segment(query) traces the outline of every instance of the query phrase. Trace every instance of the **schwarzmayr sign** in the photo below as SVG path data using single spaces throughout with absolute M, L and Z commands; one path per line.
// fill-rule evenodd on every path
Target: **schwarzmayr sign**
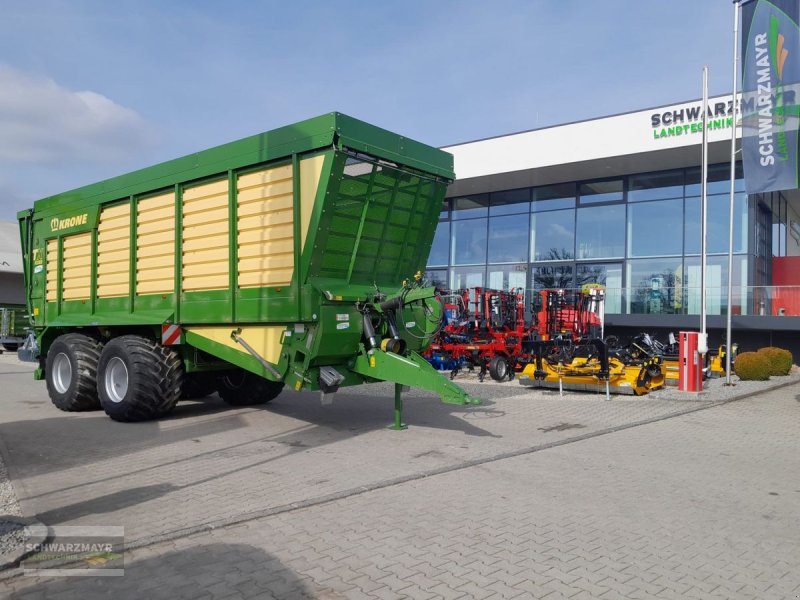
M 702 117 L 702 103 L 698 103 L 651 114 L 652 135 L 654 139 L 679 136 L 701 132 L 703 128 Z M 733 125 L 733 102 L 729 100 L 709 103 L 707 107 L 707 121 L 709 130 L 729 128 Z
M 743 124 L 742 151 L 746 191 L 751 194 L 798 188 L 800 163 L 799 137 L 800 119 L 800 28 L 798 21 L 800 10 L 797 0 L 744 0 L 742 7 Z

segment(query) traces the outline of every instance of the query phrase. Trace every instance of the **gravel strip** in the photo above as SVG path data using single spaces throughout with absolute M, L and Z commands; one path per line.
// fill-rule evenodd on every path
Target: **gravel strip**
M 21 517 L 22 513 L 6 468 L 0 456 L 0 555 L 16 551 L 24 542 L 24 524 L 8 517 Z
M 661 390 L 655 391 L 648 395 L 655 399 L 663 400 L 704 401 L 709 402 L 725 401 L 735 396 L 755 394 L 777 387 L 791 383 L 800 381 L 800 375 L 796 372 L 786 376 L 774 376 L 766 381 L 742 381 L 736 376 L 732 377 L 731 385 L 726 385 L 725 377 L 706 380 L 704 384 L 703 391 L 695 393 L 678 391 L 677 387 L 669 386 Z

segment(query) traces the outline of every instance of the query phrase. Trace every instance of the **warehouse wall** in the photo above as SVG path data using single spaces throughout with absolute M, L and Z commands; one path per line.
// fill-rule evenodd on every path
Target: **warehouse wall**
M 19 273 L 0 272 L 0 304 L 14 304 L 25 305 L 25 300 L 23 274 Z

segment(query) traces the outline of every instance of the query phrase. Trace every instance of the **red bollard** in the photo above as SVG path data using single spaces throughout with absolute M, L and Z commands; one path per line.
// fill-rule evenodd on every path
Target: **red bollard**
M 699 332 L 685 332 L 683 331 L 679 333 L 679 383 L 678 388 L 680 391 L 693 392 L 702 392 L 703 376 L 703 364 L 702 357 L 698 352 L 698 348 Z

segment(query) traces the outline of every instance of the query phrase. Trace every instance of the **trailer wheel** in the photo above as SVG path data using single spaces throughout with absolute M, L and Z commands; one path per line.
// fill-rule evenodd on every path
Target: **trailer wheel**
M 19 343 L 3 343 L 2 345 L 3 349 L 4 349 L 9 352 L 15 352 L 17 351 L 19 347 Z
M 267 403 L 279 395 L 284 386 L 284 382 L 274 382 L 263 378 L 244 370 L 222 374 L 217 381 L 217 390 L 221 398 L 230 405 L 237 406 L 249 406 Z
M 47 389 L 52 402 L 59 409 L 65 411 L 85 411 L 100 408 L 97 391 L 97 371 L 102 345 L 94 339 L 82 334 L 73 333 L 60 336 L 54 340 L 48 351 L 45 368 Z
M 173 409 L 180 397 L 183 378 L 183 364 L 177 352 L 153 341 L 136 335 L 125 335 L 113 339 L 104 348 L 99 361 L 97 387 L 101 405 L 108 416 L 117 421 L 126 422 L 149 420 L 165 415 Z
M 489 373 L 493 380 L 500 382 L 504 381 L 508 376 L 509 370 L 509 365 L 505 357 L 496 354 L 491 360 L 489 366 Z
M 216 392 L 216 378 L 214 373 L 202 372 L 197 373 L 190 373 L 184 375 L 181 391 L 181 399 L 199 399 L 204 398 Z

